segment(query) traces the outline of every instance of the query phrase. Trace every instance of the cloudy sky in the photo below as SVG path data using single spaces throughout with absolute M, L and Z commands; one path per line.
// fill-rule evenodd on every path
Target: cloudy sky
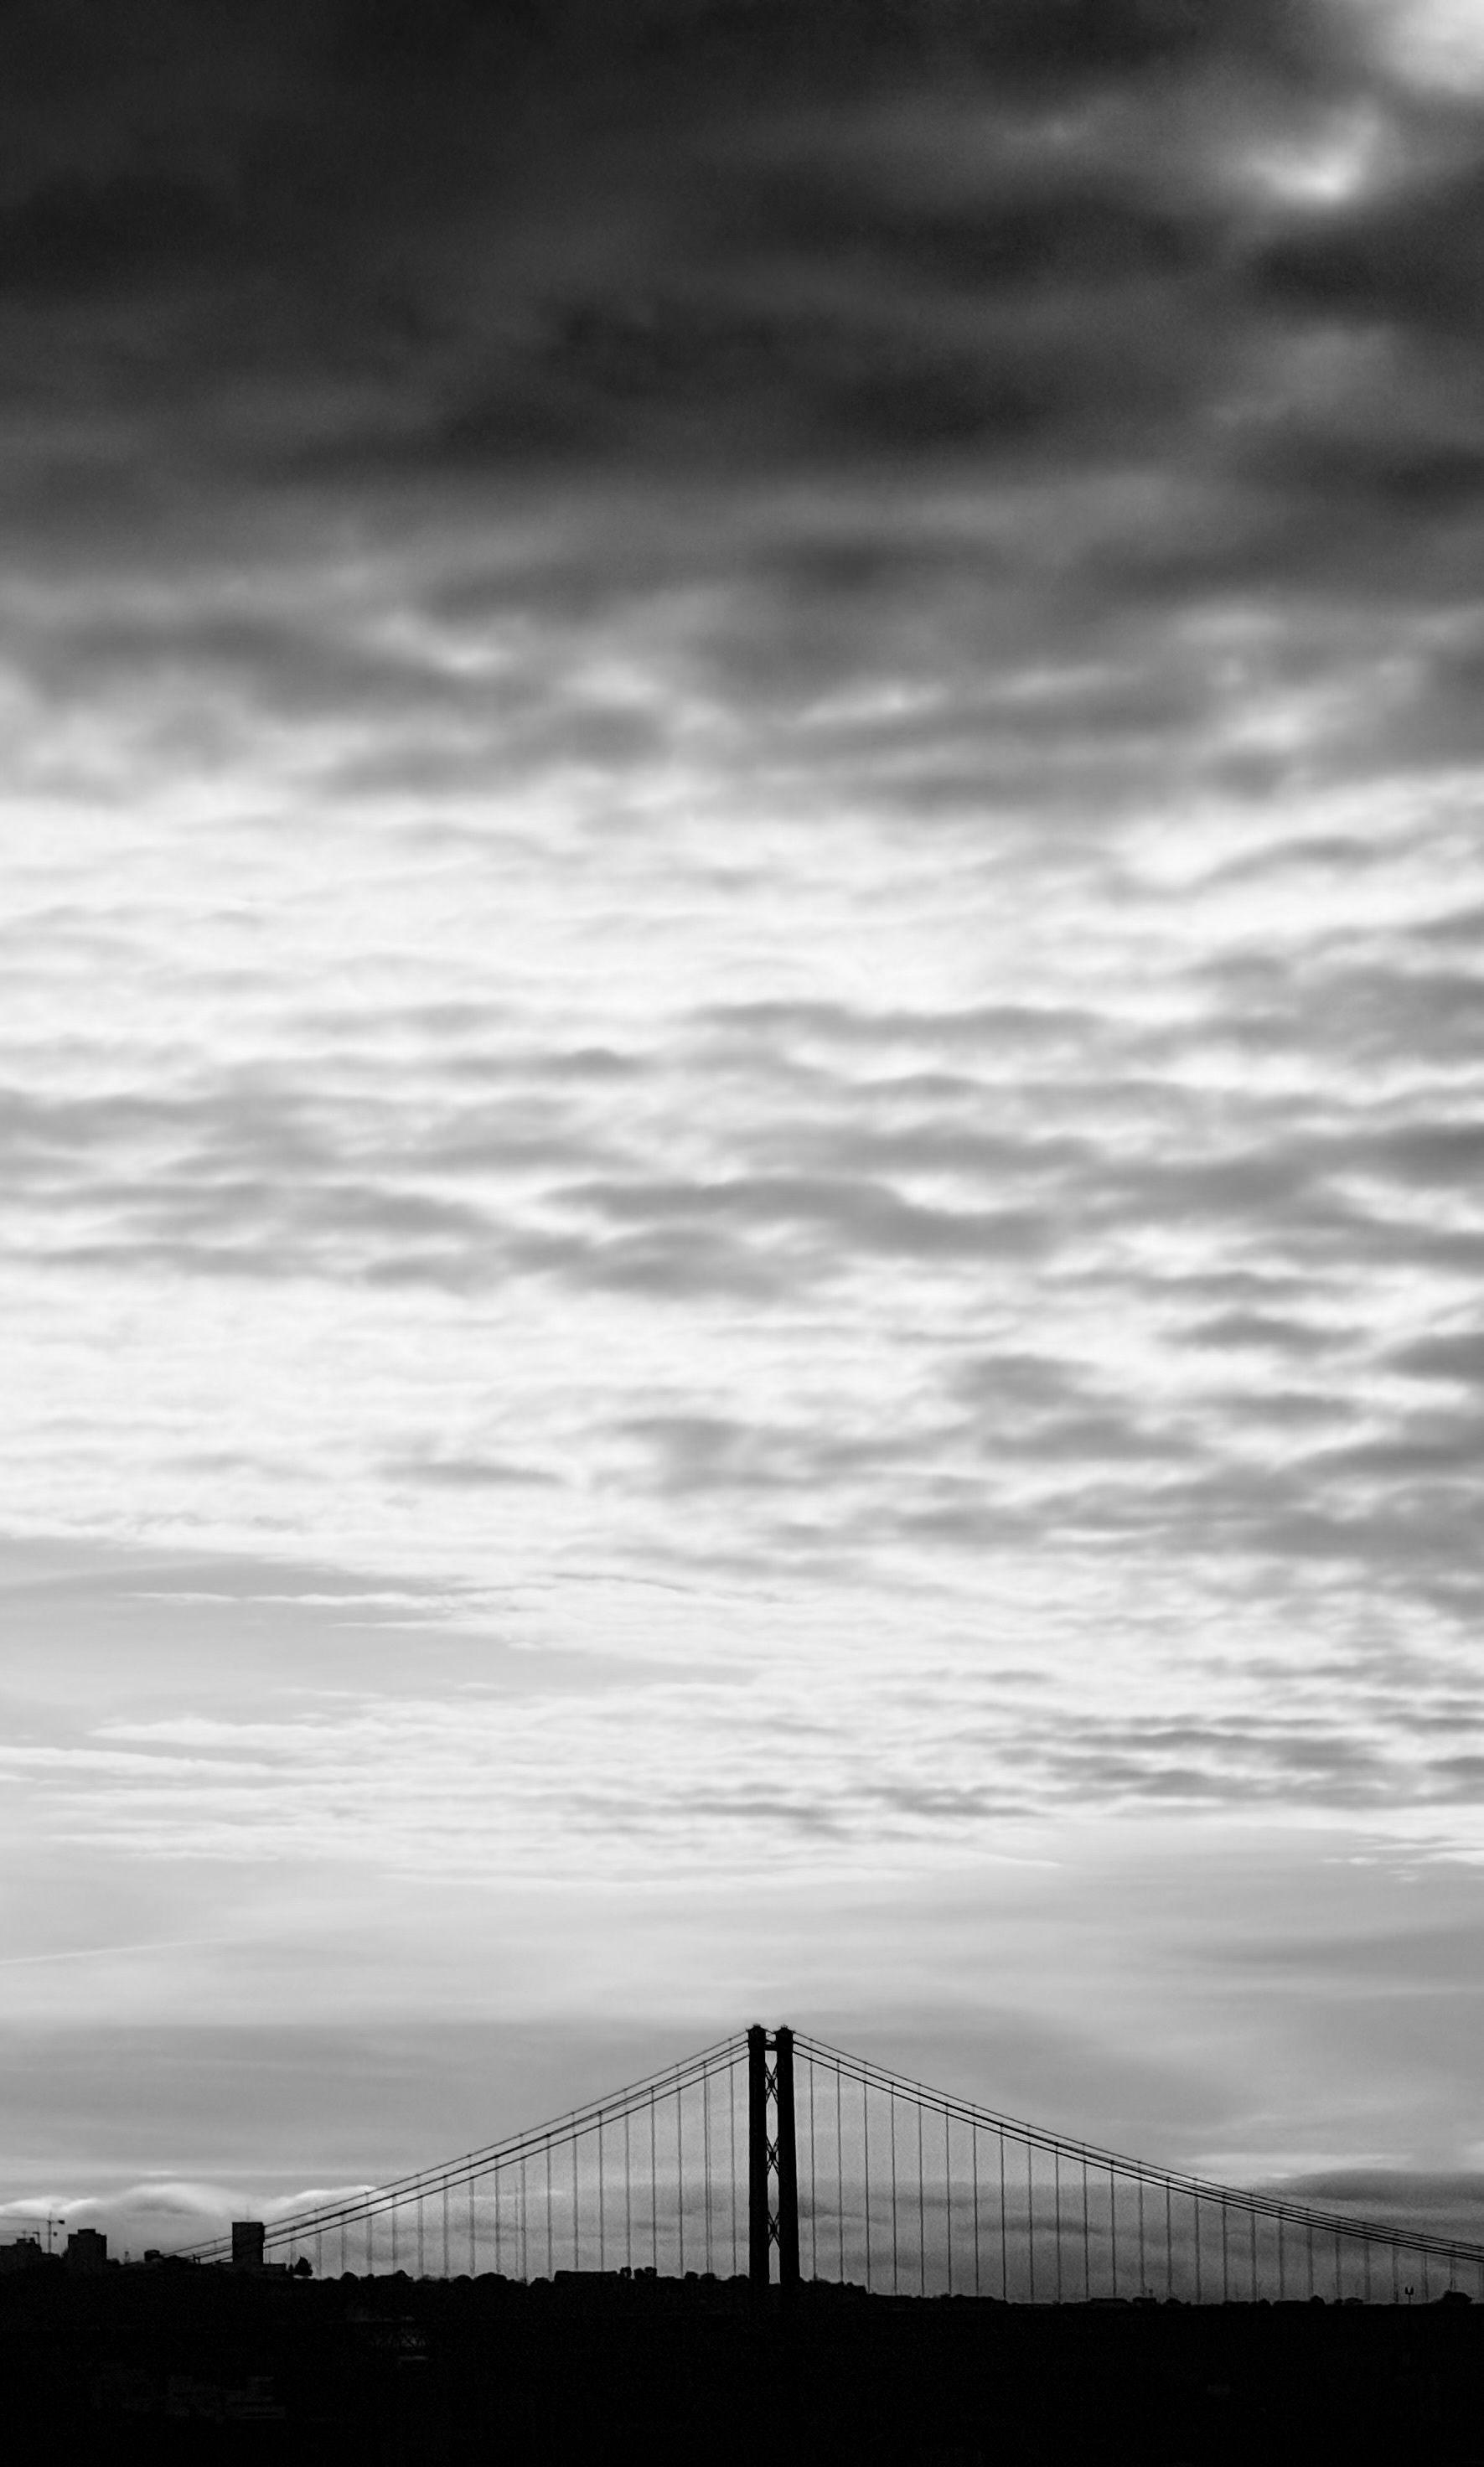
M 0 34 L 0 1387 L 6 2200 L 210 2207 L 429 2161 L 753 2018 L 791 2021 L 1068 2130 L 1237 2179 L 1484 2168 L 1476 2062 L 1484 1929 L 1484 32 L 1468 0 L 16 0 Z

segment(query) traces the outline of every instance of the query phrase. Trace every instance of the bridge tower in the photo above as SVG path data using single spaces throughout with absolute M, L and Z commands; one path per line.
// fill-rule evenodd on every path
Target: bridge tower
M 784 2026 L 771 2033 L 755 2024 L 748 2029 L 749 2075 L 749 2275 L 753 2291 L 766 2290 L 772 2283 L 771 2252 L 776 2245 L 778 2252 L 778 2286 L 785 2295 L 798 2288 L 799 2274 L 797 2161 L 792 2030 Z

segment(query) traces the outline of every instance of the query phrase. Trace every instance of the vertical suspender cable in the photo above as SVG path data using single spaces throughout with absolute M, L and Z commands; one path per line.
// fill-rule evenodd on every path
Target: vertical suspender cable
M 623 2153 L 625 2244 L 625 2268 L 632 2275 L 633 2260 L 632 2209 L 631 2117 L 629 2109 L 625 2108 L 623 2116 Z
M 1004 2137 L 1002 2128 L 996 2128 L 999 2151 L 1001 2254 L 1001 2297 L 1008 2302 L 1008 2232 L 1007 2226 Z
M 899 2292 L 900 2269 L 899 2258 L 897 2161 L 895 2135 L 895 2085 L 888 2087 L 888 2131 L 890 2164 L 890 2196 L 892 2272 L 892 2292 L 895 2297 Z
M 710 2113 L 710 2073 L 704 2070 L 701 2084 L 703 2117 L 703 2158 L 705 2210 L 705 2267 L 708 2274 L 713 2271 L 712 2187 Z
M 844 2252 L 844 2195 L 842 2083 L 840 2068 L 838 2064 L 835 2071 L 836 2088 L 836 2138 L 839 2278 L 842 2285 L 845 2284 Z
M 1033 2304 L 1035 2300 L 1034 2187 L 1034 2146 L 1027 2140 L 1025 2147 L 1027 2165 L 1027 2201 L 1026 2223 L 1028 2301 Z
M 598 2228 L 598 2258 L 600 2275 L 606 2272 L 606 2222 L 604 2151 L 604 2118 L 600 2113 L 597 2125 L 596 2143 Z
M 650 2157 L 651 2164 L 651 2229 L 652 2266 L 658 2274 L 658 2179 L 656 2094 L 652 2086 L 649 2093 Z
M 809 2148 L 811 2279 L 818 2276 L 818 2223 L 815 2099 L 815 2066 L 812 2057 L 807 2060 L 807 2103 Z
M 1063 2300 L 1063 2275 L 1060 2143 L 1053 2145 L 1053 2203 L 1055 2267 L 1055 2300 L 1059 2305 Z
M 731 2224 L 731 2275 L 736 2276 L 738 2256 L 736 2216 L 737 2210 L 737 2188 L 735 2160 L 735 2067 L 734 2060 L 728 2070 L 729 2102 L 729 2205 Z
M 579 2135 L 574 2132 L 572 2139 L 573 2217 L 572 2227 L 573 2244 L 573 2266 L 574 2272 L 580 2271 L 579 2224 Z
M 1146 2275 L 1146 2247 L 1145 2190 L 1143 2177 L 1136 2179 L 1137 2221 L 1138 2269 L 1137 2278 L 1138 2291 L 1141 2296 L 1149 2293 Z
M 866 2283 L 868 2292 L 871 2287 L 871 2233 L 869 2139 L 869 2090 L 864 2074 L 861 2082 L 863 2102 L 863 2163 L 865 2228 L 865 2262 Z
M 915 2103 L 917 2149 L 919 2229 L 919 2293 L 925 2295 L 926 2287 L 925 2172 L 923 2150 L 923 2118 L 921 2102 Z
M 1091 2300 L 1091 2239 L 1088 2162 L 1085 2154 L 1081 2161 L 1082 2213 L 1084 2266 L 1084 2300 Z
M 684 2176 L 683 2121 L 684 2099 L 682 2091 L 676 2092 L 677 2202 L 678 2265 L 680 2276 L 685 2276 L 685 2198 Z
M 945 2104 L 944 2113 L 945 2157 L 945 2229 L 947 2270 L 947 2292 L 951 2297 L 954 2291 L 953 2257 L 953 2209 L 952 2195 L 950 2120 L 949 2112 Z
M 1110 2184 L 1110 2221 L 1112 2293 L 1115 2298 L 1118 2292 L 1116 2198 L 1116 2180 L 1114 2168 L 1110 2164 L 1109 2174 Z
M 1196 2194 L 1193 2201 L 1194 2218 L 1195 2300 L 1199 2305 L 1203 2299 L 1202 2256 L 1202 2207 L 1200 2196 Z
M 974 2289 L 976 2299 L 981 2296 L 979 2238 L 979 2205 L 978 2145 L 978 2130 L 976 2121 L 971 2126 L 972 2198 L 973 2207 L 974 2261 Z

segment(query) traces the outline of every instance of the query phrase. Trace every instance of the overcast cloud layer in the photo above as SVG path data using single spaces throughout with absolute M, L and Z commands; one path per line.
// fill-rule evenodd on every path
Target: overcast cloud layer
M 28 1829 L 64 1861 L 293 1863 L 464 1883 L 957 1869 L 1090 1817 L 1261 1820 L 1422 1854 L 1481 1854 L 1484 1412 L 1484 48 L 1463 11 L 1129 0 L 461 8 L 242 10 L 11 11 L 0 88 L 0 1264 L 9 1768 Z M 81 1888 L 63 1943 L 98 1940 Z

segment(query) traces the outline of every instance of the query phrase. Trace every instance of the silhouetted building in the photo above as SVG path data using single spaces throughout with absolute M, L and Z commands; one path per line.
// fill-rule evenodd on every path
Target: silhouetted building
M 263 2222 L 248 2220 L 231 2222 L 232 2262 L 234 2267 L 260 2271 L 264 2266 L 264 2249 L 265 2228 Z
M 22 2271 L 37 2267 L 44 2257 L 39 2240 L 35 2235 L 21 2237 L 12 2242 L 0 2245 L 0 2273 Z
M 107 2240 L 105 2234 L 96 2229 L 85 2228 L 70 2231 L 63 2258 L 70 2270 L 98 2271 L 105 2267 L 107 2259 Z

